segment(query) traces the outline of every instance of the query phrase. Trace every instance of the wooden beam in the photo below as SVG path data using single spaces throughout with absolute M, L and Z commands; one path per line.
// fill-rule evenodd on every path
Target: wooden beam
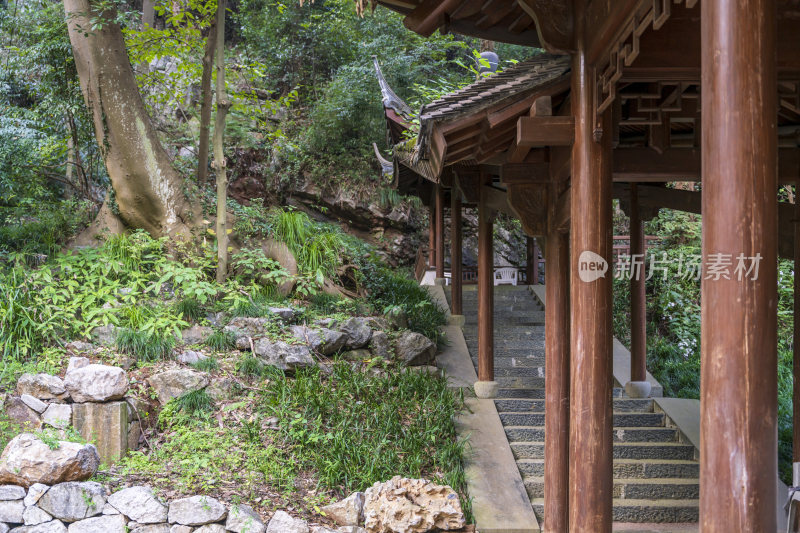
M 436 250 L 436 278 L 444 279 L 444 192 L 444 188 L 437 184 L 436 187 L 435 210 L 435 218 L 436 236 L 435 240 Z
M 478 382 L 494 382 L 493 325 L 494 259 L 493 236 L 493 214 L 489 202 L 488 193 L 491 188 L 486 185 L 484 176 L 481 176 L 480 195 L 478 211 L 478 351 Z
M 445 23 L 445 17 L 448 11 L 458 7 L 462 0 L 423 0 L 415 9 L 404 18 L 403 23 L 408 29 L 417 33 L 425 37 L 430 37 L 437 28 Z
M 507 202 L 515 216 L 520 220 L 523 231 L 530 237 L 545 235 L 547 223 L 547 197 L 548 183 L 529 183 L 527 184 L 516 184 L 508 185 Z
M 574 122 L 572 117 L 556 116 L 548 117 L 520 117 L 517 122 L 517 144 L 530 147 L 537 146 L 569 146 L 573 143 L 574 137 Z
M 548 183 L 550 180 L 550 164 L 545 162 L 540 163 L 531 163 L 505 164 L 501 166 L 499 176 L 501 183 L 505 184 Z

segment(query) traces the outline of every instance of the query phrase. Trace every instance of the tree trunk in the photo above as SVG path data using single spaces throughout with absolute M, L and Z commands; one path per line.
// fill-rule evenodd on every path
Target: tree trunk
M 162 146 L 146 110 L 131 67 L 120 27 L 113 22 L 114 12 L 96 13 L 88 0 L 64 0 L 70 38 L 81 87 L 86 104 L 92 115 L 96 138 L 114 190 L 120 218 L 129 227 L 144 229 L 154 236 L 173 235 L 187 232 L 189 205 L 182 190 L 182 180 Z M 99 15 L 104 22 L 102 26 L 93 30 L 89 19 Z
M 201 100 L 200 127 L 198 154 L 197 181 L 199 186 L 203 187 L 207 183 L 208 179 L 209 136 L 212 107 L 212 71 L 214 63 L 214 56 L 216 40 L 216 18 L 210 28 L 205 47 L 202 61 L 203 69 L 201 80 Z
M 227 210 L 227 187 L 226 164 L 223 150 L 224 132 L 226 116 L 230 103 L 227 97 L 225 82 L 224 44 L 225 20 L 225 0 L 218 0 L 216 42 L 217 96 L 217 110 L 214 129 L 214 167 L 216 172 L 217 194 L 217 212 L 216 231 L 218 251 L 218 264 L 216 277 L 218 282 L 223 283 L 227 276 L 228 256 L 228 242 L 226 218 Z

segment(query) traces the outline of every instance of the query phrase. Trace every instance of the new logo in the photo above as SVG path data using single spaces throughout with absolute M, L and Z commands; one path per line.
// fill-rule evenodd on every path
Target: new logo
M 584 282 L 592 282 L 600 278 L 604 278 L 608 268 L 608 262 L 601 256 L 591 251 L 583 251 L 580 255 L 578 261 L 578 272 L 580 279 Z

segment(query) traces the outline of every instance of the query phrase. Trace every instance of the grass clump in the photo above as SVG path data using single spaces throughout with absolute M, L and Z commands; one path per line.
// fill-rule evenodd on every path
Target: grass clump
M 251 377 L 262 377 L 266 374 L 267 370 L 266 366 L 256 357 L 248 354 L 242 357 L 236 364 L 236 372 L 244 376 Z
M 150 332 L 142 330 L 136 330 L 128 328 L 122 328 L 118 333 L 116 339 L 116 345 L 119 351 L 126 354 L 134 356 L 139 361 L 149 362 L 166 359 L 172 351 L 175 346 L 175 337 L 171 333 L 161 332 Z
M 214 407 L 214 402 L 204 389 L 201 389 L 188 392 L 173 400 L 175 410 L 181 412 L 192 415 L 196 415 L 213 411 Z
M 173 307 L 174 312 L 186 320 L 197 321 L 203 316 L 205 311 L 203 307 L 196 298 L 183 298 L 176 302 Z
M 223 352 L 235 348 L 235 335 L 232 331 L 220 329 L 213 332 L 205 341 L 206 346 L 218 352 Z
M 208 357 L 199 360 L 191 365 L 195 369 L 206 372 L 211 372 L 219 369 L 219 363 L 217 359 L 213 357 Z

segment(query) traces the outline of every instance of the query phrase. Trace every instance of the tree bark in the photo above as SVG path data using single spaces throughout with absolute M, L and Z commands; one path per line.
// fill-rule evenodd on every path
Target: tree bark
M 214 64 L 214 57 L 216 41 L 216 18 L 210 28 L 205 47 L 202 61 L 203 69 L 201 80 L 201 102 L 200 125 L 198 156 L 197 179 L 198 185 L 203 186 L 208 182 L 208 175 L 209 138 L 212 107 L 212 71 Z
M 113 22 L 114 12 L 97 13 L 87 0 L 64 0 L 64 6 L 80 84 L 86 104 L 92 116 L 95 135 L 115 193 L 120 218 L 129 227 L 144 229 L 153 236 L 184 234 L 188 231 L 188 214 L 190 206 L 182 190 L 182 178 L 172 166 L 169 158 L 158 138 L 139 91 L 128 56 L 120 27 Z M 90 18 L 100 16 L 104 22 L 102 26 L 93 30 Z
M 227 276 L 228 256 L 228 244 L 226 219 L 227 205 L 227 187 L 226 164 L 224 156 L 224 132 L 226 116 L 230 103 L 227 97 L 225 82 L 224 44 L 225 20 L 225 0 L 218 0 L 216 42 L 217 96 L 217 110 L 214 131 L 214 167 L 216 172 L 217 194 L 217 215 L 216 228 L 218 251 L 218 264 L 216 277 L 218 282 L 223 283 Z

